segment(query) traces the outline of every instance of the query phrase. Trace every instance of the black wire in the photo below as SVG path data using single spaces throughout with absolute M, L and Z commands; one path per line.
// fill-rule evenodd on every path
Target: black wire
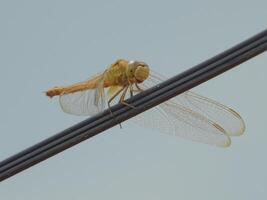
M 49 138 L 44 140 L 39 143 L 20 152 L 0 162 L 0 182 L 58 153 L 100 133 L 107 129 L 112 127 L 167 100 L 212 78 L 263 52 L 267 50 L 267 30 L 266 30 L 214 57 L 192 68 L 137 95 L 126 101 L 137 108 L 133 109 L 121 104 L 117 104 L 111 108 L 113 113 L 116 117 L 116 120 L 111 116 L 109 111 L 107 110 L 92 117 L 69 128 Z

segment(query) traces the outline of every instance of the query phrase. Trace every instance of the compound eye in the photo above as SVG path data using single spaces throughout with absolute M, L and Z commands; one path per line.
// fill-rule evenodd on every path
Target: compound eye
M 143 67 L 147 67 L 147 64 L 143 63 L 139 63 L 141 64 L 138 66 Z

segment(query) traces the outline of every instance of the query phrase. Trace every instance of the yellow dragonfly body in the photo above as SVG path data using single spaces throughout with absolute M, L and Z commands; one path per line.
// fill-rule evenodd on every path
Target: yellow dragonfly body
M 218 146 L 225 147 L 231 144 L 230 136 L 237 136 L 242 135 L 245 129 L 244 121 L 238 113 L 231 109 L 215 101 L 189 91 L 188 91 L 152 109 L 133 118 L 133 121 L 140 125 L 158 130 L 170 134 L 183 137 L 191 140 Z M 129 61 L 121 59 L 115 62 L 102 73 L 93 77 L 88 80 L 67 86 L 50 88 L 45 94 L 50 97 L 59 95 L 60 105 L 64 112 L 76 115 L 83 115 L 88 116 L 93 115 L 105 109 L 106 106 L 110 107 L 110 104 L 119 96 L 119 102 L 134 108 L 132 105 L 127 104 L 124 100 L 162 81 L 162 76 L 151 71 L 146 63 L 139 61 Z

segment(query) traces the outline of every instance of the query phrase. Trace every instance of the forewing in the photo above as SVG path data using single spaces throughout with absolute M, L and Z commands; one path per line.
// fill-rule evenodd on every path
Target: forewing
M 142 114 L 136 117 L 135 122 L 141 125 L 155 129 L 163 130 L 174 135 L 183 137 L 191 140 L 218 146 L 229 146 L 231 142 L 229 135 L 239 135 L 233 133 L 244 132 L 244 124 L 242 118 L 234 111 L 214 101 L 191 92 L 186 92 L 158 106 L 156 114 L 155 111 L 147 111 L 147 117 L 142 117 Z M 151 77 L 139 86 L 146 89 L 162 81 L 161 75 L 152 72 Z M 170 128 L 166 128 L 166 126 L 170 126 Z
M 239 114 L 237 112 L 230 108 L 215 101 L 197 94 L 193 92 L 189 91 L 180 96 L 179 98 L 180 102 L 184 102 L 184 106 L 188 107 L 192 110 L 196 112 L 200 113 L 206 117 L 219 124 L 223 127 L 228 135 L 233 136 L 238 136 L 243 134 L 245 129 L 245 125 L 243 120 Z
M 203 116 L 217 124 L 221 126 L 229 136 L 238 136 L 243 134 L 245 129 L 245 124 L 241 116 L 237 112 L 230 108 L 220 103 L 206 97 L 202 96 L 190 91 L 188 91 L 173 98 L 172 101 L 179 105 Z M 160 78 L 163 76 L 154 72 L 153 71 L 151 77 L 148 81 L 148 84 L 153 85 L 151 84 L 156 84 L 162 82 L 164 78 Z

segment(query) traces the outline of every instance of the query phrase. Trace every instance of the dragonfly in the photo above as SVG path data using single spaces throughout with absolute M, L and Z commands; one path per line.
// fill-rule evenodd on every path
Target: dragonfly
M 218 102 L 190 91 L 187 91 L 147 111 L 132 118 L 131 120 L 139 125 L 165 133 L 194 141 L 208 144 L 220 147 L 227 147 L 231 145 L 231 136 L 239 136 L 243 134 L 245 130 L 245 123 L 241 116 L 234 110 Z M 163 81 L 165 78 L 160 74 L 151 70 L 149 66 L 144 61 L 130 61 L 123 59 L 119 59 L 112 64 L 104 71 L 84 81 L 66 86 L 54 87 L 46 91 L 46 95 L 49 97 L 59 96 L 59 102 L 63 111 L 70 114 L 82 116 L 92 116 L 102 111 L 107 107 L 109 108 L 114 104 L 119 102 L 134 109 L 135 107 L 124 100 L 151 87 Z

